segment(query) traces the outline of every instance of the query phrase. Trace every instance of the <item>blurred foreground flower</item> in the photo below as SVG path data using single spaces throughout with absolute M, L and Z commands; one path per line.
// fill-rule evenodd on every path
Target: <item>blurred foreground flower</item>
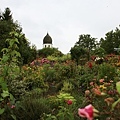
M 99 111 L 97 110 L 90 104 L 91 105 L 86 106 L 86 107 L 81 109 L 80 107 L 78 110 L 78 115 L 81 117 L 87 118 L 89 120 L 93 120 L 93 116 L 94 117 L 98 116 Z

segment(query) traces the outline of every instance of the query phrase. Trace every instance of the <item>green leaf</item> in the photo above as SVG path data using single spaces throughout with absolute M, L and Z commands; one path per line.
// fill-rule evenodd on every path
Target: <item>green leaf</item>
M 4 99 L 0 97 L 0 101 L 3 101 Z
M 10 43 L 11 48 L 13 46 L 14 42 L 14 40 L 10 40 L 9 45 Z
M 17 120 L 15 115 L 11 115 L 11 117 L 15 120 Z
M 3 52 L 8 52 L 8 48 L 4 48 L 0 51 Z
M 119 94 L 120 94 L 120 82 L 117 82 L 116 84 L 116 88 Z
M 112 104 L 112 110 L 114 110 L 115 106 L 120 102 L 120 98 Z
M 2 60 L 4 61 L 2 62 L 7 62 L 9 60 L 9 56 L 7 55 L 3 55 Z
M 2 108 L 2 110 L 0 107 L 0 115 L 4 113 L 5 109 L 6 108 Z
M 2 90 L 8 90 L 7 85 L 7 83 L 5 82 L 3 77 L 0 77 L 0 85 L 2 88 Z
M 14 97 L 11 93 L 10 96 L 10 100 L 14 100 Z
M 4 89 L 2 94 L 1 92 L 1 96 L 4 98 L 9 96 L 10 95 L 8 91 L 4 91 Z

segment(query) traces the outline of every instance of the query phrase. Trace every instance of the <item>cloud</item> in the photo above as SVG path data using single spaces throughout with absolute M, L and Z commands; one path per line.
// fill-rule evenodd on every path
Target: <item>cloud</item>
M 93 37 L 98 38 L 98 40 L 102 37 L 108 32 L 116 28 L 120 23 L 120 15 L 119 17 L 118 13 L 120 10 L 120 1 L 118 0 L 33 0 L 0 0 L 1 2 L 0 7 L 2 11 L 7 7 L 8 7 L 12 10 L 14 20 L 18 20 L 18 21 L 21 25 L 26 36 L 29 40 L 31 43 L 36 45 L 38 49 L 42 48 L 43 39 L 44 37 L 47 33 L 48 32 L 53 39 L 53 46 L 57 47 L 64 53 L 68 53 L 78 39 L 80 34 L 89 34 Z

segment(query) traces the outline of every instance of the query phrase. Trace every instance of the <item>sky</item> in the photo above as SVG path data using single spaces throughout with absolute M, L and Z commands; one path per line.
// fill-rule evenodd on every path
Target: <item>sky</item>
M 9 7 L 12 13 L 14 21 L 18 21 L 19 25 L 23 28 L 23 32 L 28 40 L 31 44 L 31 45 L 35 45 L 38 49 L 42 49 L 43 47 L 43 39 L 47 33 L 48 32 L 51 37 L 53 42 L 53 46 L 65 54 L 69 53 L 70 50 L 79 39 L 79 35 L 84 34 L 90 34 L 92 38 L 96 38 L 99 42 L 100 38 L 104 38 L 106 33 L 112 30 L 115 30 L 120 24 L 120 0 L 0 0 L 0 11 L 4 12 L 5 8 Z

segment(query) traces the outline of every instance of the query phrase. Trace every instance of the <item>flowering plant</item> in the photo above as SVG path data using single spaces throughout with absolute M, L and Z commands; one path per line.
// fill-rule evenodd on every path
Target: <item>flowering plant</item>
M 99 111 L 92 106 L 90 103 L 89 105 L 84 108 L 79 108 L 78 111 L 78 115 L 81 117 L 87 118 L 89 120 L 93 120 L 93 117 L 98 116 Z

